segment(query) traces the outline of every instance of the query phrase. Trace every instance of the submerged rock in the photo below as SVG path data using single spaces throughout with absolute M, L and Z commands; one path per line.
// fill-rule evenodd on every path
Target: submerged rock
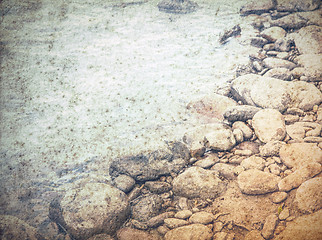
M 193 12 L 197 10 L 198 6 L 198 4 L 192 1 L 188 0 L 162 0 L 162 1 L 158 3 L 159 12 L 160 11 L 161 11 L 169 13 L 184 14 Z
M 203 240 L 211 240 L 213 235 L 210 229 L 204 225 L 200 224 L 190 224 L 192 225 L 184 226 L 168 231 L 165 236 L 165 240 L 179 240 L 177 239 L 184 240 L 190 240 L 194 239 Z
M 307 212 L 312 213 L 322 208 L 322 191 L 321 193 L 322 185 L 322 177 L 317 177 L 312 179 L 308 180 L 301 184 L 301 185 L 298 189 L 297 188 L 295 201 L 297 202 L 299 209 L 303 212 Z
M 23 239 L 34 240 L 44 240 L 48 238 L 46 238 L 38 233 L 36 229 L 25 222 L 16 217 L 8 215 L 0 215 L 0 238 L 6 240 L 4 239 L 17 240 Z
M 245 5 L 240 9 L 240 13 L 244 15 L 253 14 L 251 13 L 260 14 L 264 12 L 267 12 L 272 9 L 274 8 L 274 1 L 270 0 L 255 1 L 255 0 Z
M 235 98 L 249 105 L 265 108 L 271 108 L 279 110 L 281 113 L 290 107 L 296 107 L 306 111 L 312 109 L 314 105 L 318 105 L 322 100 L 322 93 L 312 84 L 302 81 L 290 82 L 268 77 L 261 76 L 253 74 L 248 74 L 236 78 L 232 83 L 231 92 Z
M 306 215 L 298 217 L 294 220 L 290 222 L 287 222 L 285 230 L 281 233 L 274 239 L 279 240 L 286 240 L 290 239 L 295 240 L 318 240 L 322 239 L 322 210 L 319 210 L 319 211 L 309 215 Z
M 225 189 L 225 183 L 221 180 L 215 176 L 213 172 L 209 170 L 205 170 L 199 167 L 191 167 L 181 174 L 176 177 L 173 181 L 173 192 L 178 195 L 189 198 L 201 198 L 205 199 L 210 198 L 215 198 L 219 196 Z
M 280 179 L 281 178 L 273 174 L 265 172 L 255 169 L 251 169 L 241 173 L 237 178 L 237 182 L 239 187 L 242 193 L 254 195 L 259 194 L 264 194 L 276 191 L 278 190 L 278 185 L 277 185 Z
M 224 116 L 227 120 L 231 122 L 240 121 L 244 122 L 248 120 L 253 118 L 253 116 L 262 108 L 254 107 L 256 106 L 242 105 L 238 105 L 240 106 L 231 107 L 227 108 L 224 114 Z
M 120 227 L 129 215 L 129 205 L 126 194 L 118 189 L 108 184 L 100 183 L 89 183 L 84 186 L 85 187 L 68 190 L 59 203 L 52 203 L 50 211 L 51 218 L 67 229 L 68 233 L 72 235 L 76 239 L 85 239 L 95 234 L 101 233 L 114 234 L 116 230 Z
M 147 232 L 141 230 L 130 228 L 121 228 L 117 233 L 117 239 L 120 240 L 139 240 L 137 239 L 146 240 L 158 240 L 158 238 L 152 235 Z
M 135 179 L 139 181 L 154 180 L 163 175 L 170 175 L 171 172 L 179 172 L 183 167 L 187 165 L 186 159 L 188 161 L 190 154 L 188 149 L 183 143 L 175 142 L 173 143 L 169 143 L 171 149 L 164 149 L 134 156 L 129 156 L 117 159 L 114 159 L 111 163 L 109 171 L 112 177 L 122 174 L 128 175 Z
M 302 11 L 311 11 L 317 9 L 320 5 L 320 1 L 310 0 L 277 0 L 276 3 L 277 1 L 276 9 L 279 11 L 289 11 L 293 12 Z
M 143 222 L 147 222 L 150 218 L 154 217 L 159 214 L 161 209 L 162 203 L 163 202 L 161 198 L 161 197 L 156 194 L 149 194 L 147 195 L 142 195 L 136 199 L 131 203 L 131 209 L 132 217 L 137 220 Z
M 284 122 L 283 116 L 280 112 L 274 109 L 263 109 L 255 114 L 252 121 L 252 125 L 254 129 L 256 135 L 260 140 L 261 141 L 265 143 L 276 140 L 279 141 L 284 139 L 286 135 L 285 120 Z

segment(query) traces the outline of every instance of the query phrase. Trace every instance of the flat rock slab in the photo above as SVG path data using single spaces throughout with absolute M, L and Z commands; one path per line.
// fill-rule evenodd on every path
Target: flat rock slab
M 265 172 L 255 169 L 251 169 L 241 173 L 237 178 L 237 182 L 240 189 L 242 193 L 247 194 L 255 195 L 258 194 L 264 194 L 276 191 L 278 190 L 278 185 L 277 185 L 280 179 L 281 178 L 273 174 Z
M 116 177 L 121 174 L 125 174 L 130 176 L 136 180 L 139 181 L 155 180 L 156 179 L 163 175 L 170 175 L 171 172 L 179 172 L 183 167 L 187 165 L 186 159 L 187 161 L 190 156 L 189 150 L 184 144 L 177 142 L 171 144 L 171 149 L 164 149 L 134 156 L 129 156 L 121 158 L 115 159 L 111 162 L 109 171 L 111 176 Z
M 181 174 L 176 177 L 173 181 L 173 189 L 174 193 L 180 196 L 186 197 L 191 199 L 192 198 L 202 198 L 204 199 L 211 198 L 209 199 L 218 197 L 221 193 L 225 191 L 225 183 L 221 180 L 215 176 L 214 172 L 210 170 L 206 170 L 199 167 L 191 167 Z
M 211 240 L 213 235 L 211 230 L 207 227 L 205 225 L 199 224 L 190 224 L 192 225 L 184 226 L 168 231 L 165 236 L 165 240 L 179 240 L 177 239 L 184 240 L 191 240 L 195 239 L 202 240 Z
M 269 108 L 276 109 L 281 112 L 285 111 L 287 108 L 296 107 L 306 111 L 312 109 L 314 105 L 318 105 L 322 100 L 322 93 L 312 84 L 303 81 L 289 82 L 273 78 L 252 74 L 246 74 L 235 79 L 232 83 L 231 92 L 236 99 L 240 100 L 246 104 L 263 108 Z

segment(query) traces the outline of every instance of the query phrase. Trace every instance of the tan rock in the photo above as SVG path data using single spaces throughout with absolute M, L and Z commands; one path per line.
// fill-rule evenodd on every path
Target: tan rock
M 140 239 L 149 240 L 158 240 L 158 238 L 157 237 L 152 235 L 147 232 L 141 230 L 130 228 L 121 228 L 117 233 L 117 239 L 120 240 L 136 240 Z
M 195 213 L 189 218 L 189 220 L 192 224 L 193 223 L 198 223 L 206 225 L 212 223 L 214 219 L 214 218 L 213 214 L 206 212 L 203 211 Z
M 282 38 L 286 35 L 286 31 L 283 28 L 275 26 L 273 27 L 268 28 L 261 32 L 261 36 L 262 36 L 268 40 L 272 42 L 275 42 L 277 39 Z
M 201 240 L 211 240 L 212 238 L 212 233 L 210 229 L 204 225 L 200 224 L 190 224 L 192 225 L 184 226 L 168 231 L 165 236 L 165 240 L 179 240 L 177 239 L 184 240 L 192 240 L 196 239 Z
M 165 225 L 169 228 L 172 229 L 187 225 L 189 224 L 189 222 L 185 220 L 181 219 L 173 218 L 168 218 L 164 220 Z
M 237 178 L 237 181 L 238 185 L 243 193 L 252 195 L 255 194 L 264 194 L 272 192 L 279 190 L 278 189 L 277 185 L 280 179 L 281 178 L 273 174 L 264 172 L 256 169 L 251 169 L 241 173 Z
M 261 233 L 262 235 L 265 239 L 269 239 L 273 236 L 275 228 L 278 222 L 278 216 L 277 218 L 276 214 L 272 214 L 267 217 L 266 217 L 264 225 Z

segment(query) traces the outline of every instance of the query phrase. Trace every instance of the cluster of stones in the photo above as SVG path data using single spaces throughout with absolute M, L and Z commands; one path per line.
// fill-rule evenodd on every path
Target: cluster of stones
M 207 122 L 189 130 L 183 137 L 183 142 L 169 142 L 163 149 L 134 156 L 123 157 L 112 161 L 109 172 L 113 182 L 95 181 L 84 181 L 53 201 L 50 205 L 49 216 L 64 235 L 64 239 L 117 240 L 145 239 L 149 240 L 160 239 L 172 240 L 215 239 L 219 240 L 238 239 L 322 239 L 322 209 L 322 175 L 322 148 L 321 125 L 322 121 L 321 64 L 321 21 L 318 1 L 276 0 L 255 1 L 255 2 L 242 8 L 240 13 L 253 19 L 253 24 L 259 31 L 258 36 L 250 39 L 250 44 L 259 48 L 257 54 L 250 55 L 251 64 L 238 70 L 236 79 L 232 81 L 229 90 L 225 96 L 216 94 L 189 104 L 188 108 L 215 121 Z M 36 234 L 36 230 L 17 219 L 9 216 L 0 216 L 0 229 L 5 234 L 21 228 L 20 235 L 30 239 L 46 239 Z

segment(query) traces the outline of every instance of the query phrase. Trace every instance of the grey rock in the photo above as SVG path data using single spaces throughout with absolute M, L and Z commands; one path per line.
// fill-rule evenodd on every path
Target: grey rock
M 59 202 L 51 202 L 50 213 L 50 217 L 61 225 L 76 239 L 86 239 L 98 233 L 114 234 L 117 229 L 121 226 L 128 216 L 129 212 L 129 204 L 126 195 L 118 189 L 108 184 L 100 183 L 89 183 L 84 186 L 85 187 L 68 190 Z
M 183 140 L 190 148 L 190 151 L 194 151 L 203 147 L 207 147 L 212 149 L 221 151 L 230 150 L 234 146 L 236 142 L 231 129 L 228 125 L 221 123 L 213 123 L 211 124 L 207 124 L 198 126 L 192 129 L 185 133 Z
M 225 189 L 225 184 L 220 179 L 215 176 L 213 172 L 209 170 L 205 170 L 199 167 L 191 167 L 184 172 L 177 176 L 173 181 L 173 190 L 176 195 L 183 196 L 189 198 L 197 198 L 197 197 L 205 199 L 218 197 Z
M 243 122 L 241 121 L 237 121 L 233 123 L 232 128 L 233 130 L 238 129 L 240 129 L 242 131 L 244 139 L 249 139 L 253 136 L 253 132 L 252 129 Z
M 304 11 L 311 11 L 317 9 L 320 5 L 320 1 L 310 0 L 277 0 L 276 3 L 277 1 L 276 9 L 279 11 L 289 11 L 293 12 Z
M 285 68 L 284 68 L 278 67 L 280 68 L 275 68 L 271 69 L 262 76 L 275 78 L 287 81 L 290 81 L 292 77 L 292 73 L 289 69 Z
M 281 27 L 286 30 L 293 29 L 299 29 L 307 25 L 307 19 L 305 19 L 298 13 L 294 13 L 283 17 L 276 20 L 272 20 L 271 23 L 272 26 L 277 26 Z
M 322 27 L 311 25 L 302 28 L 296 32 L 289 35 L 293 39 L 294 39 L 295 44 L 301 54 L 318 54 L 322 53 L 322 47 L 320 43 L 321 42 L 322 34 L 322 30 L 321 32 Z
M 128 175 L 135 179 L 139 181 L 154 180 L 158 178 L 162 175 L 168 175 L 172 172 L 179 172 L 183 167 L 187 165 L 186 159 L 188 161 L 190 154 L 188 148 L 184 144 L 177 142 L 171 144 L 169 149 L 165 150 L 164 149 L 135 156 L 129 156 L 121 158 L 115 159 L 111 162 L 109 171 L 111 176 L 118 176 L 119 174 L 123 174 Z
M 278 156 L 280 151 L 280 149 L 284 144 L 285 146 L 285 142 L 279 141 L 269 141 L 264 145 L 259 147 L 260 153 L 261 156 L 265 157 Z
M 37 229 L 31 226 L 22 220 L 16 217 L 9 215 L 0 215 L 0 235 L 1 239 L 8 239 L 17 240 L 21 239 L 36 240 L 43 240 L 48 239 L 38 233 Z
M 274 2 L 270 0 L 265 0 L 261 1 L 252 1 L 241 7 L 240 12 L 242 15 L 246 15 L 254 13 L 256 14 L 260 14 L 264 12 L 268 12 L 270 10 L 274 8 Z
M 285 138 L 286 134 L 285 122 L 281 113 L 278 111 L 274 109 L 263 109 L 255 114 L 252 121 L 252 125 L 254 129 L 256 135 L 261 141 L 265 143 L 276 140 L 282 140 Z
M 295 68 L 297 66 L 294 63 L 287 60 L 285 60 L 277 58 L 272 57 L 268 57 L 263 60 L 263 65 L 268 68 L 270 69 L 279 68 L 285 68 L 291 70 Z
M 250 157 L 243 160 L 240 165 L 246 170 L 250 169 L 254 169 L 263 170 L 265 166 L 265 160 L 262 158 L 254 155 Z
M 322 210 L 321 210 L 309 215 L 305 215 L 298 217 L 294 220 L 288 223 L 287 224 L 285 230 L 277 236 L 276 237 L 275 239 L 278 240 L 292 239 L 293 240 L 320 240 L 322 237 L 322 228 L 321 230 L 322 222 Z
M 251 169 L 241 173 L 237 178 L 237 182 L 239 187 L 243 193 L 253 195 L 260 194 L 264 194 L 276 191 L 278 190 L 278 186 L 277 185 L 280 179 L 280 178 L 273 174 L 264 172 L 256 169 Z
M 145 187 L 146 187 L 153 193 L 159 194 L 162 193 L 169 191 L 171 189 L 171 185 L 170 184 L 166 182 L 156 181 L 148 181 L 146 182 L 145 183 Z
M 297 78 L 299 79 L 303 76 L 307 78 L 307 81 L 321 81 L 322 77 L 322 54 L 304 54 L 297 56 L 294 60 L 300 67 L 294 68 L 292 71 L 292 75 Z
M 177 239 L 184 240 L 190 240 L 194 239 L 203 240 L 211 240 L 212 238 L 212 233 L 210 229 L 204 225 L 200 224 L 190 224 L 192 225 L 184 226 L 168 231 L 165 236 L 165 240 L 179 240 Z
M 308 213 L 312 213 L 322 208 L 322 191 L 321 193 L 322 185 L 322 177 L 315 177 L 317 178 L 310 179 L 302 183 L 296 192 L 295 203 L 296 201 L 299 208 L 302 212 Z
M 275 42 L 278 39 L 282 38 L 286 35 L 286 31 L 283 28 L 275 26 L 273 27 L 268 28 L 261 32 L 261 36 L 265 38 L 269 41 L 271 42 Z
M 260 37 L 252 37 L 250 40 L 250 44 L 255 47 L 261 48 L 266 44 L 268 43 L 268 40 L 264 38 Z
M 241 106 L 230 107 L 225 111 L 224 116 L 227 120 L 231 122 L 240 121 L 244 122 L 248 120 L 248 119 L 252 119 L 253 117 L 261 108 L 253 106 L 245 105 L 239 105 Z
M 131 203 L 131 208 L 132 218 L 139 221 L 144 222 L 148 221 L 151 218 L 157 216 L 160 212 L 162 205 L 163 201 L 161 197 L 155 194 L 149 194 L 145 195 L 141 195 Z
M 235 173 L 235 166 L 229 164 L 221 163 L 217 163 L 210 169 L 213 170 L 216 172 L 218 172 L 219 176 L 220 176 L 226 179 L 231 180 L 235 179 L 236 177 L 234 173 Z
M 290 51 L 292 45 L 294 45 L 294 41 L 292 39 L 288 38 L 280 38 L 276 40 L 274 44 L 274 49 L 281 52 L 286 52 Z
M 188 0 L 163 0 L 157 4 L 160 11 L 168 13 L 183 14 L 190 13 L 196 11 L 198 7 L 198 4 L 192 1 Z
M 114 185 L 121 190 L 126 193 L 127 193 L 132 190 L 135 184 L 135 180 L 131 177 L 127 175 L 121 174 L 123 175 L 120 175 L 114 179 Z

